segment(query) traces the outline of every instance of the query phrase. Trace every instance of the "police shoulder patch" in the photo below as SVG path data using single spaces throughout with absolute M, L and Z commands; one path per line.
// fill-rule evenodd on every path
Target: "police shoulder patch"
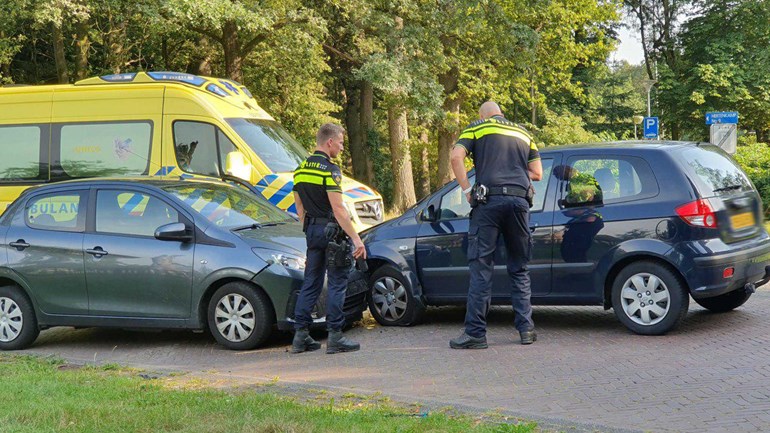
M 341 185 L 342 177 L 341 172 L 337 171 L 333 171 L 331 176 L 333 180 L 338 186 Z

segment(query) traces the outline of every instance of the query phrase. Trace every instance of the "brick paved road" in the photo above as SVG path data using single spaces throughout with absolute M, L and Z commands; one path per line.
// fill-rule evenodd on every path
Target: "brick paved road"
M 430 310 L 425 324 L 412 328 L 354 328 L 349 334 L 363 344 L 362 352 L 331 356 L 319 352 L 297 355 L 287 354 L 290 336 L 280 334 L 264 349 L 252 352 L 230 352 L 222 349 L 207 336 L 181 332 L 155 333 L 68 328 L 45 331 L 28 354 L 54 354 L 76 362 L 115 362 L 147 369 L 176 370 L 229 378 L 245 384 L 278 378 L 280 383 L 296 386 L 333 387 L 362 393 L 377 391 L 407 402 L 422 401 L 488 410 L 497 409 L 538 420 L 551 420 L 598 425 L 597 431 L 617 429 L 652 431 L 770 432 L 770 284 L 756 293 L 744 307 L 728 314 L 711 314 L 694 304 L 679 330 L 661 338 L 632 335 L 616 320 L 612 312 L 596 307 L 535 307 L 534 317 L 540 334 L 536 345 L 519 346 L 510 308 L 494 308 L 490 316 L 489 349 L 480 351 L 451 351 L 447 341 L 461 332 L 463 308 L 444 308 Z

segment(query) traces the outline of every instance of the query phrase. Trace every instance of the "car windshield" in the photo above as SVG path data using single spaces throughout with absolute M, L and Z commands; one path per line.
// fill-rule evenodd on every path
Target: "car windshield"
M 198 184 L 188 182 L 163 187 L 163 189 L 186 203 L 195 211 L 213 223 L 224 228 L 235 228 L 254 224 L 260 225 L 293 221 L 288 215 L 265 199 L 250 192 L 226 185 Z
M 294 171 L 297 167 L 309 154 L 278 122 L 272 120 L 256 119 L 232 118 L 226 120 L 236 132 L 260 158 L 272 172 L 277 173 Z

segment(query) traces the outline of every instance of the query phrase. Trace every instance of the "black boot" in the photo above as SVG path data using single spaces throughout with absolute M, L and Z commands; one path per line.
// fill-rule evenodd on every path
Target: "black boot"
M 330 330 L 327 342 L 327 354 L 332 354 L 342 352 L 349 352 L 358 351 L 360 348 L 360 344 L 353 341 L 343 336 L 342 331 Z
M 314 351 L 320 349 L 321 344 L 313 339 L 309 334 L 308 328 L 301 328 L 296 330 L 292 344 L 291 353 L 301 353 L 307 351 Z
M 524 345 L 528 345 L 534 343 L 537 339 L 537 335 L 534 329 L 527 331 L 522 331 L 520 332 L 521 344 Z
M 473 337 L 464 332 L 458 337 L 450 340 L 450 348 L 455 349 L 484 349 L 488 348 L 487 340 L 485 336 L 481 337 Z

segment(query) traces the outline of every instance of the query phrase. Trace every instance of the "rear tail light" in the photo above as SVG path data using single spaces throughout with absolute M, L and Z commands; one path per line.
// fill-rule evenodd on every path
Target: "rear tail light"
M 733 277 L 734 273 L 734 267 L 728 267 L 723 270 L 723 278 L 725 278 L 725 279 Z
M 713 228 L 717 228 L 717 219 L 711 207 L 706 200 L 701 199 L 685 204 L 676 208 L 676 213 L 686 222 L 690 225 L 698 227 Z

